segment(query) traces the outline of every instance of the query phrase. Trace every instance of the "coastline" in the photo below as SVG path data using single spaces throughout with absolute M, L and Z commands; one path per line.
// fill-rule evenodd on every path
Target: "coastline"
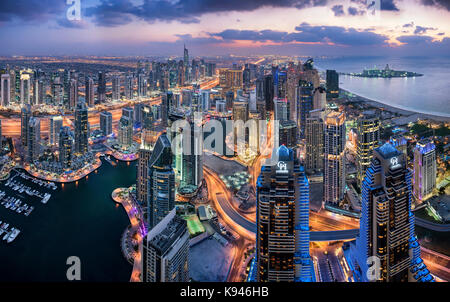
M 340 88 L 340 91 L 354 95 L 351 99 L 353 102 L 357 102 L 364 103 L 373 107 L 379 108 L 383 108 L 387 111 L 401 115 L 408 118 L 410 120 L 424 119 L 428 119 L 433 120 L 437 122 L 450 122 L 450 116 L 443 116 L 411 110 L 412 109 L 405 109 L 386 104 L 380 101 L 371 99 L 360 95 L 346 89 Z

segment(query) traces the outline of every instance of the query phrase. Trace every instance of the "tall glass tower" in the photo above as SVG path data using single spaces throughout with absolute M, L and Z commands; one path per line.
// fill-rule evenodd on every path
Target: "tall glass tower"
M 352 251 L 357 269 L 355 273 L 357 280 L 362 281 L 405 282 L 410 281 L 433 281 L 433 278 L 420 257 L 420 248 L 415 235 L 414 222 L 414 215 L 411 210 L 412 191 L 411 184 L 411 173 L 406 167 L 404 154 L 398 151 L 393 145 L 387 143 L 374 150 L 374 156 L 370 166 L 367 170 L 362 186 L 362 206 L 360 224 L 360 232 Z
M 164 133 L 159 136 L 148 164 L 148 185 L 147 208 L 147 221 L 149 230 L 162 221 L 165 216 L 175 207 L 175 174 L 172 167 L 172 163 L 173 155 L 171 149 L 171 144 L 165 133 Z
M 373 149 L 379 146 L 380 130 L 380 121 L 376 116 L 372 115 L 364 115 L 358 119 L 357 124 L 357 147 L 356 145 L 357 153 L 356 159 L 357 167 L 358 183 L 361 187 L 361 183 L 365 175 L 365 172 L 371 162 L 372 157 Z
M 276 165 L 266 165 L 261 168 L 261 173 L 258 178 L 257 183 L 257 248 L 256 252 L 258 273 L 257 278 L 258 282 L 267 281 L 301 281 L 305 282 L 314 281 L 313 265 L 309 252 L 309 184 L 304 171 L 293 151 L 282 145 L 277 149 L 278 161 Z

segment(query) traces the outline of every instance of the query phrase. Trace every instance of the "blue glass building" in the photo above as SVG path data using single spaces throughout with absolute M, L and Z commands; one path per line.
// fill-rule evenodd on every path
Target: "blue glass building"
M 256 280 L 261 281 L 284 281 L 309 282 L 314 281 L 313 266 L 309 251 L 309 184 L 303 167 L 299 163 L 292 150 L 283 145 L 277 149 L 278 159 L 276 165 L 266 165 L 262 167 L 257 182 L 257 248 L 256 253 L 257 269 Z

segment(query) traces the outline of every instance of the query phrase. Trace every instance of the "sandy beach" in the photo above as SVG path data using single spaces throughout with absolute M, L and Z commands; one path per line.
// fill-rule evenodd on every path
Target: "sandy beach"
M 433 120 L 437 122 L 450 122 L 450 117 L 444 116 L 433 115 L 399 108 L 366 98 L 356 94 L 350 91 L 340 88 L 340 90 L 344 92 L 350 93 L 353 95 L 349 99 L 353 102 L 361 102 L 366 104 L 372 107 L 379 108 L 383 108 L 387 111 L 392 113 L 396 113 L 403 116 L 395 120 L 397 124 L 406 124 L 410 122 L 414 122 L 420 119 L 428 119 Z

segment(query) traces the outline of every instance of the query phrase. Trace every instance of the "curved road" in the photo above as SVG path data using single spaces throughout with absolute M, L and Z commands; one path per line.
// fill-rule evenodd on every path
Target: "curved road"
M 429 229 L 434 231 L 441 232 L 449 232 L 450 230 L 450 224 L 442 224 L 434 223 L 424 219 L 420 218 L 416 216 L 415 219 L 415 225 Z

